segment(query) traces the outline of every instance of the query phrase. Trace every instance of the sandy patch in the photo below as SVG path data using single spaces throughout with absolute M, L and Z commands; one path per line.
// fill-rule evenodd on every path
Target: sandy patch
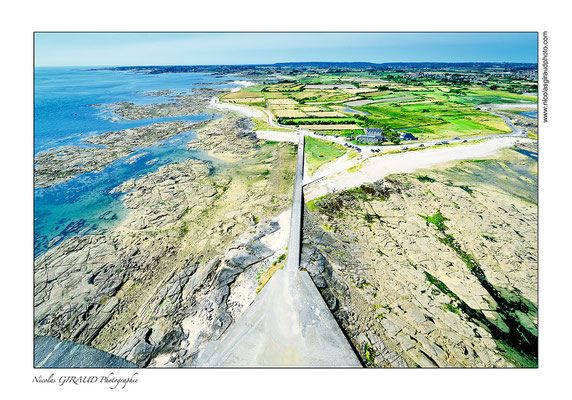
M 249 87 L 255 85 L 255 83 L 250 81 L 234 81 L 230 84 L 237 85 L 239 86 L 232 89 L 231 88 L 231 92 L 237 92 L 241 90 L 243 88 Z
M 257 118 L 264 117 L 265 114 L 259 110 L 250 107 L 233 104 L 221 103 L 218 98 L 212 98 L 209 104 L 212 108 L 218 109 L 222 109 L 236 112 L 252 118 Z
M 274 255 L 260 263 L 255 265 L 255 270 L 248 271 L 239 275 L 230 287 L 230 293 L 228 299 L 228 304 L 233 305 L 228 310 L 234 320 L 237 320 L 253 302 L 261 286 L 258 280 L 253 279 L 257 272 L 262 275 L 273 268 L 272 263 L 278 259 L 280 255 L 285 254 L 290 230 L 290 219 L 291 209 L 289 208 L 278 215 L 274 220 L 278 222 L 279 226 L 278 230 L 261 238 L 260 242 L 267 247 L 274 251 Z M 268 280 L 273 274 L 269 274 L 266 278 Z M 275 272 L 277 268 L 270 272 Z
M 166 367 L 169 365 L 166 365 L 173 354 L 171 353 L 167 354 L 160 354 L 154 358 L 155 363 L 155 367 Z
M 513 137 L 502 137 L 488 140 L 484 142 L 468 146 L 447 147 L 414 152 L 407 152 L 396 154 L 389 154 L 382 157 L 372 157 L 368 158 L 370 162 L 354 172 L 341 171 L 336 174 L 312 183 L 305 187 L 304 194 L 305 202 L 332 192 L 343 190 L 363 184 L 376 181 L 394 173 L 410 173 L 417 169 L 430 167 L 434 165 L 456 160 L 486 157 L 492 155 L 502 148 L 513 146 L 515 142 L 533 142 L 533 140 Z
M 287 245 L 289 235 L 290 227 L 290 223 L 291 207 L 279 214 L 275 219 L 278 223 L 280 228 L 276 231 L 271 234 L 263 236 L 260 240 L 260 242 L 269 248 L 275 251 L 275 256 L 278 257 L 286 252 L 285 249 Z
M 185 318 L 181 323 L 181 326 L 186 336 L 188 333 L 188 337 L 182 344 L 181 342 L 181 347 L 185 348 L 192 348 L 197 340 L 199 335 L 202 331 L 207 329 L 207 327 L 204 323 L 204 321 L 199 312 L 199 314 Z
M 261 130 L 263 131 L 256 131 L 257 138 L 266 140 L 270 141 L 287 142 L 298 143 L 298 133 L 294 131 L 290 132 L 271 131 L 267 131 Z

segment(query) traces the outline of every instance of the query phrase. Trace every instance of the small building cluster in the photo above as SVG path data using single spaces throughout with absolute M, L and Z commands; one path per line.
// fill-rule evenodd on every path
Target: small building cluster
M 359 142 L 370 143 L 378 143 L 383 142 L 388 140 L 383 134 L 383 128 L 364 128 L 364 135 L 360 135 L 355 139 Z
M 359 137 L 358 135 L 356 140 L 359 142 L 370 143 L 377 143 L 386 141 L 385 137 L 377 135 L 376 136 L 364 135 L 360 135 Z

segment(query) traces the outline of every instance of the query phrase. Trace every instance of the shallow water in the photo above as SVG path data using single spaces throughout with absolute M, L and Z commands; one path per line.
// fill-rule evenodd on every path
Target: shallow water
M 94 71 L 66 68 L 40 68 L 35 71 L 35 134 L 34 153 L 67 145 L 89 146 L 81 140 L 88 136 L 165 121 L 198 121 L 213 117 L 203 114 L 182 117 L 151 119 L 132 121 L 123 120 L 109 121 L 110 114 L 100 112 L 105 105 L 120 101 L 128 101 L 139 104 L 169 101 L 166 97 L 149 96 L 136 92 L 168 89 L 189 93 L 195 83 L 221 82 L 229 78 L 222 76 L 213 77 L 203 74 L 170 74 L 150 75 L 113 71 Z M 156 171 L 162 165 L 194 158 L 210 161 L 215 167 L 221 163 L 211 158 L 205 151 L 186 150 L 187 142 L 197 137 L 194 131 L 190 130 L 150 147 L 142 148 L 104 168 L 101 172 L 81 174 L 68 181 L 49 188 L 35 188 L 34 211 L 35 256 L 40 255 L 50 247 L 74 235 L 103 231 L 114 228 L 128 212 L 122 204 L 120 194 L 110 194 L 111 190 L 127 180 Z M 137 159 L 132 156 L 142 155 Z
M 122 119 L 110 120 L 113 115 L 102 110 L 108 105 L 120 101 L 127 101 L 136 104 L 147 104 L 169 101 L 168 97 L 147 96 L 143 92 L 167 89 L 182 93 L 191 93 L 196 84 L 223 82 L 227 77 L 190 73 L 149 75 L 138 73 L 111 71 L 92 71 L 85 69 L 63 68 L 36 68 L 34 80 L 34 153 L 60 146 L 81 144 L 81 139 L 97 134 L 148 125 L 152 123 L 186 119 L 181 117 L 151 119 L 131 121 Z M 216 87 L 230 86 L 227 84 L 221 84 Z
M 537 119 L 538 115 L 538 112 L 536 111 L 528 111 L 526 112 L 522 112 L 518 113 L 529 118 Z

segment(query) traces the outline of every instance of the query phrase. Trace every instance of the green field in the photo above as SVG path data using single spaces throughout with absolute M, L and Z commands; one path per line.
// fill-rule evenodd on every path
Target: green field
M 310 177 L 312 176 L 317 169 L 321 166 L 345 154 L 346 150 L 342 145 L 328 141 L 319 139 L 312 137 L 306 137 L 305 142 L 305 147 L 306 163 Z
M 395 136 L 400 133 L 395 131 L 406 128 L 413 134 L 421 135 L 421 139 L 445 139 L 457 136 L 471 136 L 508 133 L 509 129 L 501 118 L 475 108 L 483 104 L 519 103 L 528 104 L 537 102 L 537 96 L 528 92 L 534 92 L 536 87 L 535 83 L 508 79 L 504 77 L 492 79 L 485 84 L 473 84 L 467 81 L 461 82 L 453 82 L 433 78 L 429 79 L 418 79 L 410 78 L 403 72 L 332 71 L 322 74 L 318 73 L 306 74 L 302 72 L 290 75 L 287 82 L 282 82 L 245 88 L 240 92 L 227 95 L 229 99 L 247 99 L 258 95 L 267 99 L 291 99 L 291 104 L 283 107 L 274 105 L 274 109 L 300 110 L 304 107 L 313 106 L 319 107 L 321 111 L 338 111 L 347 117 L 324 117 L 308 115 L 307 117 L 289 118 L 282 117 L 278 120 L 285 125 L 325 125 L 356 124 L 362 127 L 379 127 L 390 130 Z M 381 100 L 395 97 L 410 97 L 414 99 L 397 102 L 384 102 L 350 107 L 371 114 L 364 117 L 343 111 L 345 99 Z M 318 84 L 351 85 L 372 88 L 373 92 L 354 94 L 337 89 L 306 88 L 306 84 Z M 336 130 L 335 134 L 352 134 L 361 132 L 348 130 L 341 132 Z M 254 103 L 263 107 L 266 104 Z
M 330 118 L 281 118 L 281 123 L 287 125 L 327 125 L 350 124 L 354 124 L 358 122 L 355 119 L 351 118 L 341 118 L 343 117 L 336 118 L 332 117 Z
M 476 109 L 469 105 L 440 101 L 439 102 L 410 104 L 405 105 L 377 103 L 353 108 L 372 114 L 367 119 L 371 125 L 386 125 L 391 129 L 414 128 L 409 131 L 415 134 L 424 133 L 423 139 L 452 137 L 457 136 L 469 136 L 483 134 L 500 134 L 510 131 L 501 118 Z

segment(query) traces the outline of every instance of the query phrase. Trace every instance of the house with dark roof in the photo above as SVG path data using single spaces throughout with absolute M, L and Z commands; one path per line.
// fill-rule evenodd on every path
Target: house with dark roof
M 401 133 L 400 138 L 400 140 L 418 140 L 418 138 L 412 134 L 408 132 L 403 132 L 405 133 Z
M 364 128 L 364 134 L 367 136 L 383 136 L 383 129 L 381 128 Z

